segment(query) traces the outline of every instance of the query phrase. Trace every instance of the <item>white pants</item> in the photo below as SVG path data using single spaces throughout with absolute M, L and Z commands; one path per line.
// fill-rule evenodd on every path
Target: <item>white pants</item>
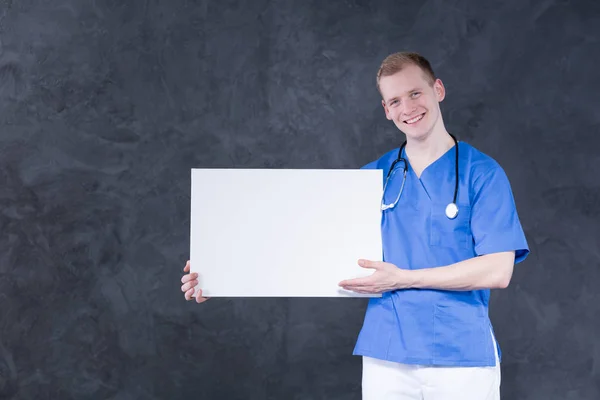
M 500 400 L 500 384 L 501 376 L 499 359 L 496 351 L 496 367 L 435 367 L 403 364 L 380 360 L 368 357 L 363 357 L 362 400 Z

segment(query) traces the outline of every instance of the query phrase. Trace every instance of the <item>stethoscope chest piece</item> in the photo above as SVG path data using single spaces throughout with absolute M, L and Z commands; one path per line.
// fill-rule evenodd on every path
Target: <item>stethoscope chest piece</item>
M 446 215 L 449 219 L 453 219 L 457 217 L 459 211 L 457 205 L 454 203 L 449 203 L 447 206 L 445 211 Z

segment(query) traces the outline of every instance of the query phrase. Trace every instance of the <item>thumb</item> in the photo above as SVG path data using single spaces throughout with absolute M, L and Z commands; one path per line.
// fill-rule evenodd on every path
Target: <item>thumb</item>
M 361 258 L 358 262 L 359 266 L 366 268 L 378 269 L 379 265 L 379 263 L 374 261 L 362 259 Z

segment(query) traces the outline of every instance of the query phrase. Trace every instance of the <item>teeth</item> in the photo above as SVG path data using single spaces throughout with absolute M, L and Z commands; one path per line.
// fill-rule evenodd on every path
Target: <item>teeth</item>
M 420 115 L 412 119 L 406 121 L 406 123 L 411 124 L 416 122 L 422 119 L 424 115 Z

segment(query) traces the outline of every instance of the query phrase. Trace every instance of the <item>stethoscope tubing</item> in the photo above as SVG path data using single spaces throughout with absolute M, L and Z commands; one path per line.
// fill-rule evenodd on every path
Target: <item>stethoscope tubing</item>
M 458 193 L 459 175 L 459 150 L 458 141 L 454 135 L 450 134 L 455 143 L 455 185 L 452 204 L 451 202 L 446 208 L 446 214 L 449 219 L 454 219 L 458 214 L 458 207 L 456 206 L 456 202 Z M 408 162 L 402 157 L 402 153 L 407 143 L 408 142 L 404 141 L 399 150 L 397 158 L 394 161 L 388 171 L 386 178 L 386 183 L 384 187 L 384 193 L 387 186 L 387 183 L 392 172 L 396 164 L 401 161 L 403 162 L 403 177 L 402 188 L 403 188 L 406 177 L 408 166 Z M 386 206 L 382 211 L 386 209 L 393 208 L 395 205 L 391 206 Z

